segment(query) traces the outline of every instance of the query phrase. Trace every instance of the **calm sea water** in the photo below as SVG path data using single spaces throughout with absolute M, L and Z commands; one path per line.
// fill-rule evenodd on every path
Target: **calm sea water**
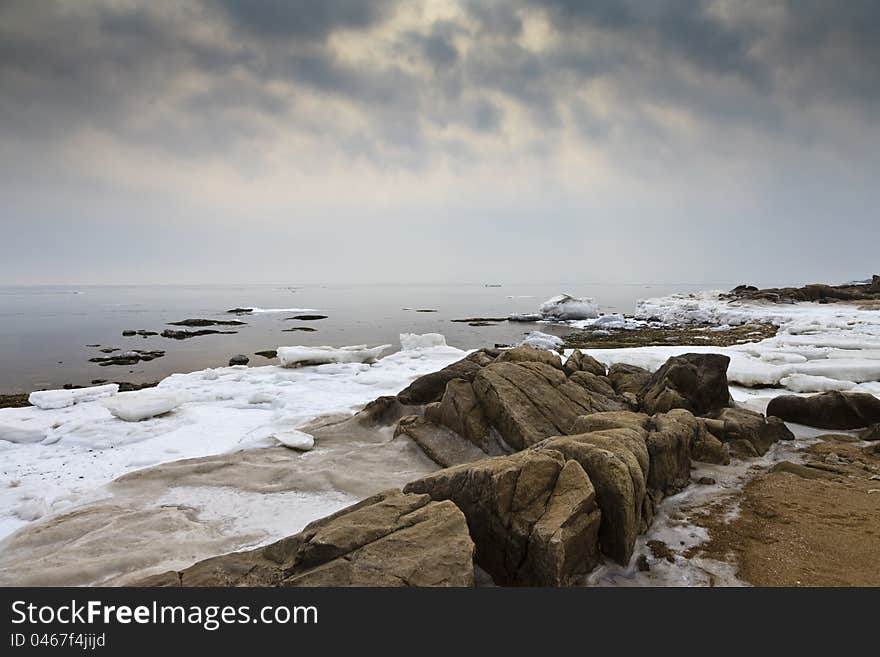
M 226 365 L 230 356 L 240 353 L 250 356 L 252 366 L 273 363 L 253 353 L 286 345 L 307 345 L 398 344 L 399 332 L 442 332 L 450 345 L 466 348 L 514 343 L 532 329 L 565 335 L 566 327 L 502 322 L 495 326 L 473 327 L 450 320 L 478 316 L 489 317 L 535 311 L 542 301 L 561 292 L 596 298 L 604 312 L 632 312 L 637 299 L 705 289 L 707 285 L 580 285 L 576 284 L 487 286 L 481 285 L 271 285 L 23 287 L 0 287 L 0 393 L 22 392 L 67 384 L 88 385 L 95 379 L 137 382 L 155 381 L 172 373 Z M 161 337 L 122 337 L 123 329 L 162 331 L 171 322 L 189 318 L 239 319 L 247 323 L 231 335 L 209 335 L 180 341 Z M 99 366 L 88 359 L 104 355 L 93 344 L 123 349 L 165 350 L 165 357 L 131 366 Z M 329 318 L 307 322 L 286 319 L 296 312 L 277 312 L 236 317 L 224 311 L 236 307 L 283 308 L 312 308 Z M 282 332 L 294 326 L 312 326 L 317 332 Z M 438 312 L 415 312 L 420 308 Z

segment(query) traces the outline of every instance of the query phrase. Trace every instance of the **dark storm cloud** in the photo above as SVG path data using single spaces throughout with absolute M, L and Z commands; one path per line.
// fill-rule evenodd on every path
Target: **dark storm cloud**
M 540 129 L 560 129 L 564 117 L 583 124 L 581 133 L 596 140 L 615 131 L 613 116 L 601 118 L 575 95 L 593 80 L 607 80 L 625 107 L 618 127 L 630 131 L 641 128 L 635 118 L 643 105 L 660 102 L 690 112 L 708 122 L 749 121 L 778 131 L 785 102 L 829 103 L 875 116 L 880 92 L 880 3 L 857 0 L 845 3 L 795 2 L 740 4 L 725 15 L 709 0 L 592 0 L 540 0 L 463 2 L 464 17 L 437 21 L 381 37 L 393 46 L 397 60 L 345 59 L 328 44 L 328 37 L 342 30 L 357 32 L 384 28 L 407 5 L 388 0 L 268 0 L 256 3 L 242 0 L 205 0 L 200 4 L 180 5 L 157 2 L 130 6 L 10 1 L 0 6 L 0 73 L 2 130 L 23 139 L 53 137 L 84 125 L 135 141 L 143 128 L 132 128 L 131 116 L 141 107 L 162 106 L 170 122 L 187 113 L 202 112 L 191 131 L 192 145 L 180 133 L 162 143 L 157 130 L 145 130 L 153 146 L 190 151 L 233 144 L 239 132 L 250 138 L 256 129 L 241 116 L 218 129 L 226 138 L 215 140 L 205 121 L 223 122 L 246 106 L 256 115 L 287 117 L 292 127 L 299 126 L 296 93 L 315 92 L 347 102 L 364 115 L 371 134 L 341 137 L 348 145 L 385 143 L 402 150 L 426 149 L 417 159 L 431 158 L 431 147 L 443 148 L 424 134 L 426 127 L 459 125 L 479 133 L 495 133 L 504 125 L 504 110 L 487 94 L 498 94 L 521 106 Z M 544 15 L 556 29 L 551 42 L 537 52 L 522 45 L 524 11 Z M 174 92 L 174 82 L 187 75 L 199 76 L 199 88 L 187 93 Z M 713 76 L 711 86 L 691 73 Z M 643 116 L 645 131 L 659 129 Z M 293 84 L 292 90 L 279 90 L 277 82 Z
M 274 38 L 320 40 L 339 29 L 362 29 L 367 28 L 383 19 L 393 4 L 392 0 L 261 0 L 257 2 L 250 0 L 207 0 L 209 4 L 215 4 L 224 10 L 235 25 L 260 36 Z

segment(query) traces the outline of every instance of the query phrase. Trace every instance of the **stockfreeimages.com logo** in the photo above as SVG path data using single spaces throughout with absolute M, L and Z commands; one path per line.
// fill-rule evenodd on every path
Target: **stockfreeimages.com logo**
M 264 606 L 255 610 L 248 605 L 239 606 L 225 605 L 164 605 L 157 602 L 147 605 L 107 605 L 97 599 L 81 603 L 73 599 L 69 604 L 51 605 L 38 605 L 21 600 L 12 602 L 12 625 L 82 624 L 87 625 L 101 623 L 106 625 L 119 624 L 165 624 L 198 625 L 209 631 L 218 630 L 222 625 L 255 623 L 270 624 L 318 624 L 318 609 L 314 606 Z

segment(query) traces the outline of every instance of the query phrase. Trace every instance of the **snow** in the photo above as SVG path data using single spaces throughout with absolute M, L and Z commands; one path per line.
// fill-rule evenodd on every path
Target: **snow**
M 400 334 L 400 342 L 402 350 L 417 350 L 436 347 L 447 346 L 445 337 L 441 334 L 437 333 L 418 334 L 408 333 Z
M 176 408 L 185 400 L 185 396 L 177 395 L 156 393 L 150 390 L 142 390 L 120 393 L 101 401 L 101 405 L 108 409 L 113 416 L 122 420 L 130 422 L 136 422 L 168 413 Z
M 644 321 L 625 317 L 621 314 L 612 313 L 610 314 L 602 315 L 592 319 L 576 320 L 568 323 L 574 328 L 583 329 L 595 329 L 598 331 L 603 331 L 606 335 L 609 329 L 625 329 L 630 330 L 646 326 L 648 323 Z
M 315 365 L 335 363 L 374 363 L 381 357 L 382 353 L 390 349 L 391 345 L 386 344 L 370 348 L 366 345 L 359 345 L 339 347 L 323 346 L 314 347 L 300 346 L 278 347 L 277 352 L 277 357 L 283 367 L 294 368 L 309 365 Z
M 519 343 L 522 346 L 530 346 L 538 349 L 555 350 L 563 346 L 564 342 L 562 338 L 538 331 L 531 331 L 524 340 Z
M 90 401 L 117 393 L 119 389 L 118 384 L 108 384 L 98 386 L 68 390 L 64 389 L 58 390 L 36 391 L 29 394 L 29 401 L 32 405 L 42 409 L 57 409 L 73 405 L 80 402 Z
M 291 430 L 282 432 L 277 432 L 272 436 L 284 446 L 300 451 L 309 451 L 313 449 L 315 445 L 315 441 L 313 436 L 304 432 L 296 430 Z
M 803 303 L 793 304 L 749 303 L 720 299 L 716 291 L 689 295 L 678 295 L 639 301 L 636 313 L 639 322 L 658 319 L 670 325 L 692 325 L 710 321 L 709 331 L 724 325 L 731 326 L 761 322 L 773 323 L 780 327 L 777 335 L 757 342 L 725 347 L 704 346 L 659 346 L 623 349 L 594 349 L 585 351 L 607 365 L 618 362 L 639 366 L 652 371 L 658 369 L 669 357 L 690 352 L 727 354 L 731 360 L 727 375 L 731 383 L 748 387 L 763 386 L 781 386 L 798 393 L 831 390 L 848 390 L 878 393 L 880 385 L 880 310 L 860 310 L 856 305 Z
M 598 317 L 598 306 L 593 298 L 580 298 L 564 293 L 546 300 L 538 310 L 545 319 L 560 320 L 578 320 L 589 319 Z
M 856 387 L 856 383 L 849 381 L 838 380 L 823 376 L 818 376 L 806 374 L 794 374 L 780 379 L 780 384 L 791 391 L 805 393 L 811 392 L 842 391 L 849 391 Z
M 101 487 L 124 474 L 158 464 L 278 444 L 271 436 L 299 428 L 319 416 L 351 412 L 377 397 L 396 394 L 419 376 L 438 370 L 464 357 L 467 352 L 447 345 L 395 352 L 370 365 L 355 358 L 293 369 L 270 365 L 250 368 L 226 367 L 168 376 L 156 388 L 139 392 L 168 396 L 182 401 L 173 412 L 131 423 L 113 416 L 101 401 L 85 401 L 55 409 L 32 407 L 0 409 L 0 539 L 38 517 L 64 512 L 105 494 Z M 362 357 L 363 350 L 347 352 Z

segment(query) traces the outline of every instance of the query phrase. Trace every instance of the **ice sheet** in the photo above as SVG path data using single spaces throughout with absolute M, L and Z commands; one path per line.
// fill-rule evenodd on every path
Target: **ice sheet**
M 299 367 L 309 365 L 315 365 L 337 363 L 374 363 L 381 357 L 382 353 L 390 349 L 392 345 L 383 345 L 372 347 L 365 345 L 356 345 L 340 347 L 322 346 L 317 347 L 301 346 L 278 347 L 277 352 L 277 357 L 283 367 Z
M 49 411 L 34 407 L 0 409 L 0 473 L 0 538 L 42 515 L 75 507 L 103 485 L 125 473 L 161 463 L 248 448 L 277 444 L 271 437 L 274 433 L 295 429 L 317 417 L 328 414 L 347 413 L 377 397 L 396 393 L 417 377 L 442 368 L 467 354 L 451 346 L 436 346 L 393 353 L 372 365 L 358 362 L 336 363 L 290 369 L 274 366 L 245 368 L 227 367 L 169 376 L 154 389 L 156 393 L 187 400 L 171 413 L 130 423 L 116 418 L 98 401 L 87 401 Z
M 118 384 L 107 384 L 98 386 L 67 390 L 67 389 L 36 391 L 31 393 L 28 400 L 34 406 L 44 409 L 57 409 L 73 405 L 79 402 L 90 401 L 117 393 L 119 389 Z

